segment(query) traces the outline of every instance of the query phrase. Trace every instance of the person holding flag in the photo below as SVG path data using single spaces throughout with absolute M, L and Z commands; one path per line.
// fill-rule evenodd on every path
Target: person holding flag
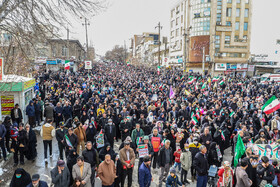
M 131 138 L 134 144 L 138 146 L 139 144 L 140 142 L 141 144 L 141 139 L 142 139 L 144 135 L 144 131 L 140 128 L 140 124 L 138 123 L 137 122 L 136 127 L 133 131 L 132 129 Z
M 78 140 L 77 136 L 74 134 L 73 129 L 72 127 L 68 129 L 68 133 L 64 136 L 64 140 L 63 140 L 65 147 L 65 152 L 67 158 L 69 154 L 72 149 L 73 149 L 77 150 Z

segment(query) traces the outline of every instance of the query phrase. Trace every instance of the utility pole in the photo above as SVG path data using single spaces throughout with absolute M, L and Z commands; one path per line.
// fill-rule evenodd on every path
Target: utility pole
M 85 18 L 85 23 L 81 24 L 84 26 L 85 26 L 86 34 L 86 51 L 87 49 L 86 54 L 86 59 L 88 56 L 88 37 L 87 26 L 91 25 L 87 22 L 87 18 Z
M 205 73 L 205 48 L 204 46 L 202 50 L 203 55 L 202 59 L 203 57 L 202 62 L 202 74 L 204 77 Z
M 126 63 L 126 55 L 127 57 L 126 50 L 126 41 L 124 39 L 124 46 L 125 54 L 124 59 L 124 63 Z
M 69 60 L 69 55 L 70 51 L 69 46 L 69 29 L 67 25 L 67 59 L 65 60 Z
M 159 36 L 158 43 L 159 47 L 158 48 L 158 54 L 159 52 L 158 57 L 158 66 L 160 66 L 161 65 L 160 60 L 160 44 L 161 46 L 160 37 L 160 31 L 162 28 L 161 24 L 160 23 L 159 21 L 158 26 L 155 27 L 156 30 L 158 27 L 159 31 L 159 35 L 158 38 Z

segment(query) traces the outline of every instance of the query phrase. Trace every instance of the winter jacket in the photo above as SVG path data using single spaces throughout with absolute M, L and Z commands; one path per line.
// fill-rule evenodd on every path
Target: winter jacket
M 30 104 L 34 102 L 32 101 L 30 101 L 28 106 L 26 108 L 26 115 L 29 117 L 34 117 L 35 115 L 35 110 L 34 105 L 32 105 Z
M 66 166 L 61 172 L 61 174 L 59 174 L 58 168 L 57 166 L 51 170 L 51 176 L 52 182 L 54 185 L 54 187 L 65 187 L 69 186 L 70 180 L 70 173 L 68 168 Z
M 135 129 L 132 131 L 131 138 L 134 143 L 135 143 L 137 139 L 137 129 Z M 139 131 L 140 135 L 140 137 L 143 137 L 144 135 L 144 131 L 141 129 L 139 129 L 140 133 Z
M 0 124 L 0 136 L 4 142 L 4 138 L 5 136 L 7 131 L 4 125 L 5 124 Z
M 175 156 L 175 162 L 180 163 L 180 161 L 181 153 L 180 153 L 177 151 L 175 151 L 173 155 Z
M 166 156 L 165 152 L 166 148 L 164 147 L 162 147 L 159 152 L 158 159 L 158 163 L 160 167 L 164 167 L 166 163 L 165 160 L 166 162 Z M 170 159 L 169 163 L 171 166 L 173 159 L 173 154 L 172 149 L 173 148 L 169 147 L 170 155 Z
M 99 155 L 97 151 L 93 148 L 90 150 L 89 150 L 86 148 L 82 153 L 83 158 L 84 156 L 84 161 L 90 164 L 92 168 L 93 167 L 94 167 L 98 165 L 99 163 Z
M 222 187 L 221 184 L 223 184 L 223 177 L 225 169 L 223 168 L 221 168 L 218 172 L 219 179 L 217 185 L 217 187 Z M 229 172 L 231 172 L 232 186 L 229 187 L 233 187 L 234 183 L 234 179 L 233 181 L 234 178 L 233 171 L 231 168 L 231 171 Z
M 249 179 L 247 174 L 244 169 L 240 168 L 242 167 L 237 167 L 236 170 L 236 187 L 250 187 L 251 185 L 250 179 Z
M 48 184 L 44 181 L 39 181 L 39 183 L 38 187 L 48 187 Z M 30 184 L 25 187 L 33 187 L 33 185 L 31 182 Z
M 192 156 L 190 151 L 185 151 L 187 152 L 182 152 L 180 159 L 181 163 L 183 169 L 187 171 L 189 170 L 192 164 Z
M 173 178 L 170 174 L 167 178 L 166 183 L 166 187 L 178 187 L 178 185 L 182 186 L 183 185 L 181 181 L 179 181 L 179 177 L 176 175 L 175 174 Z
M 266 168 L 263 167 L 261 163 L 257 166 L 256 173 L 257 171 L 257 181 L 258 185 L 260 184 L 262 180 L 265 180 L 268 181 L 266 182 L 271 184 L 275 177 L 275 173 L 274 169 L 272 165 L 270 165 Z
M 144 163 L 142 163 L 139 169 L 139 186 L 142 187 L 149 187 L 151 184 L 152 177 L 151 172 L 151 168 L 146 166 Z
M 208 162 L 204 155 L 200 152 L 198 153 L 197 153 L 194 159 L 194 162 L 193 163 L 198 175 L 200 176 L 204 176 L 207 175 L 208 171 Z

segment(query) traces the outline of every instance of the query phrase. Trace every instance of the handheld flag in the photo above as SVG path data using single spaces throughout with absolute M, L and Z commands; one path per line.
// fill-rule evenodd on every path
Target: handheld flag
M 69 60 L 65 60 L 65 70 L 69 70 L 70 68 L 70 61 Z
M 280 108 L 280 103 L 278 99 L 277 100 L 276 96 L 272 96 L 264 105 L 262 108 L 263 112 L 266 112 L 264 113 L 268 114 L 272 113 Z
M 239 160 L 245 152 L 245 148 L 244 144 L 240 135 L 238 133 L 238 138 L 235 149 L 234 164 L 235 168 L 237 165 Z
M 70 140 L 66 134 L 65 136 L 66 142 L 69 147 L 73 147 L 73 146 Z
M 169 95 L 170 99 L 174 98 L 175 97 L 175 93 L 173 91 L 172 86 L 170 86 L 170 91 Z

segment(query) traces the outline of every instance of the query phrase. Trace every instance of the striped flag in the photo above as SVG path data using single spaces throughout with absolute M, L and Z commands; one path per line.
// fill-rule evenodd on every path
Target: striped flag
M 73 148 L 73 146 L 70 140 L 66 134 L 65 136 L 66 142 L 68 146 Z
M 225 83 L 223 79 L 219 82 L 219 86 L 220 85 L 226 84 Z
M 221 131 L 221 137 L 224 142 L 225 140 L 225 136 L 223 131 Z
M 138 137 L 136 141 L 136 143 L 138 146 L 141 142 L 142 138 L 140 137 Z
M 206 87 L 207 83 L 206 85 L 206 81 L 202 86 L 202 90 L 204 91 Z
M 232 117 L 235 113 L 236 112 L 232 111 L 229 116 Z
M 195 116 L 194 116 L 191 121 L 191 124 L 192 122 L 195 126 L 198 122 L 198 121 Z
M 276 96 L 272 96 L 264 105 L 262 108 L 263 112 L 266 112 L 264 113 L 269 114 L 279 109 L 280 107 L 280 103 L 278 99 L 277 100 Z

